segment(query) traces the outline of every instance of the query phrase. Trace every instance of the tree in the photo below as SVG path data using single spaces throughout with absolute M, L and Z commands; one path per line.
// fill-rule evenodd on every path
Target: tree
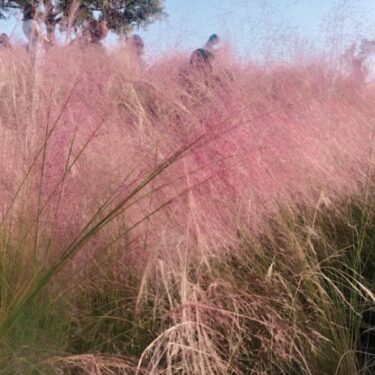
M 22 10 L 26 4 L 31 2 L 41 6 L 45 9 L 44 19 L 47 27 L 47 31 L 50 35 L 54 34 L 56 26 L 59 25 L 62 30 L 66 30 L 68 24 L 68 20 L 71 20 L 70 24 L 78 28 L 86 21 L 96 16 L 107 21 L 107 25 L 110 30 L 118 34 L 125 34 L 136 27 L 145 26 L 151 23 L 164 14 L 164 0 L 0 0 L 0 18 L 5 18 L 9 15 Z

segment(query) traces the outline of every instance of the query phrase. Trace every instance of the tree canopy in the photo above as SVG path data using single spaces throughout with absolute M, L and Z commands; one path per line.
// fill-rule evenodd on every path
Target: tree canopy
M 51 22 L 53 22 L 53 16 L 62 15 L 56 19 L 56 24 L 60 25 L 63 30 L 68 20 L 73 17 L 73 22 L 75 26 L 82 25 L 83 22 L 95 16 L 106 20 L 108 28 L 117 33 L 124 33 L 136 27 L 144 26 L 152 22 L 164 14 L 164 0 L 38 0 L 0 0 L 0 18 L 5 18 L 9 15 L 21 11 L 27 3 L 40 4 L 48 11 Z

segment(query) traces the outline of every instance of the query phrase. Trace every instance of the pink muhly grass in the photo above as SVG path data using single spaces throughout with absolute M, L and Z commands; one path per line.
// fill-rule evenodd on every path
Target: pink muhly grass
M 281 207 L 293 217 L 298 206 L 317 212 L 360 192 L 373 181 L 374 153 L 373 94 L 370 90 L 358 89 L 344 79 L 334 77 L 324 63 L 266 67 L 235 63 L 229 55 L 217 62 L 213 76 L 204 76 L 188 68 L 185 56 L 177 55 L 162 59 L 144 72 L 123 56 L 123 51 L 117 50 L 107 54 L 94 49 L 83 51 L 73 47 L 49 50 L 41 64 L 35 67 L 21 50 L 0 57 L 5 69 L 0 69 L 0 133 L 3 143 L 0 159 L 0 233 L 9 233 L 35 255 L 30 269 L 21 277 L 32 280 L 28 288 L 19 288 L 9 310 L 18 312 L 44 286 L 44 282 L 62 270 L 64 283 L 49 286 L 57 294 L 73 287 L 89 263 L 99 262 L 104 270 L 111 261 L 119 280 L 126 275 L 129 264 L 139 281 L 135 304 L 137 313 L 152 295 L 157 313 L 163 312 L 170 326 L 146 347 L 138 362 L 100 356 L 67 356 L 63 366 L 88 369 L 114 366 L 156 374 L 163 361 L 169 365 L 165 373 L 173 373 L 172 363 L 193 364 L 192 373 L 238 371 L 234 361 L 224 362 L 223 348 L 230 347 L 233 359 L 246 334 L 259 343 L 259 351 L 287 362 L 294 358 L 308 368 L 297 341 L 307 342 L 312 353 L 322 338 L 313 328 L 285 323 L 286 317 L 298 312 L 290 294 L 284 293 L 287 276 L 273 274 L 273 262 L 258 260 L 257 265 L 267 277 L 260 283 L 255 271 L 248 266 L 255 259 L 265 257 L 267 251 L 259 248 L 263 235 L 275 244 L 270 222 L 277 221 L 283 230 L 279 237 L 293 248 L 278 249 L 288 261 L 286 275 L 295 267 L 301 280 L 309 273 L 315 288 L 320 286 L 315 269 L 309 269 L 315 252 L 305 253 L 303 246 L 313 244 L 316 233 L 313 219 L 306 237 L 295 235 L 284 221 Z M 256 283 L 256 292 L 246 289 L 242 274 Z M 199 273 L 205 266 L 209 269 L 210 281 Z M 7 332 L 13 321 L 11 316 L 0 332 Z M 244 262 L 245 272 L 230 268 L 231 261 L 237 268 Z M 114 260 L 105 258 L 112 248 L 116 248 Z M 213 266 L 224 268 L 220 280 Z M 239 244 L 246 236 L 252 238 L 245 245 Z
M 59 237 L 70 236 L 95 210 L 96 205 L 116 186 L 120 195 L 125 193 L 158 161 L 201 134 L 205 137 L 182 161 L 170 168 L 156 185 L 170 181 L 164 188 L 155 192 L 152 205 L 167 199 L 202 180 L 210 180 L 180 199 L 164 213 L 166 221 L 160 220 L 159 225 L 175 226 L 177 233 L 186 227 L 186 220 L 193 220 L 195 234 L 205 241 L 221 240 L 235 232 L 236 220 L 256 226 L 263 216 L 271 213 L 279 199 L 298 201 L 315 200 L 319 191 L 324 190 L 326 195 L 347 194 L 357 189 L 359 183 L 365 179 L 372 149 L 371 98 L 332 84 L 323 67 L 303 66 L 278 67 L 267 71 L 255 66 L 217 65 L 215 77 L 206 82 L 181 66 L 181 59 L 161 60 L 147 72 L 131 72 L 126 64 L 119 59 L 122 51 L 113 51 L 109 57 L 94 50 L 83 53 L 73 48 L 51 50 L 45 58 L 35 83 L 38 99 L 37 108 L 29 108 L 23 99 L 30 91 L 16 97 L 10 90 L 1 92 L 3 113 L 1 132 L 4 140 L 1 163 L 2 172 L 1 187 L 3 212 L 35 151 L 43 144 L 50 121 L 56 117 L 74 82 L 75 86 L 68 103 L 44 150 L 44 169 L 41 190 L 41 205 L 48 203 L 42 216 L 50 223 L 52 213 L 56 218 Z M 14 90 L 15 82 L 26 82 L 33 73 L 28 69 L 26 56 L 16 62 L 9 57 L 6 64 L 13 64 L 4 86 Z M 145 205 L 140 201 L 127 217 L 130 221 L 145 213 L 149 204 L 145 199 Z M 66 168 L 82 149 L 86 148 L 64 178 Z M 37 115 L 34 129 L 30 129 L 31 111 Z M 131 177 L 119 187 L 120 181 L 132 170 Z M 26 191 L 32 208 L 32 193 Z M 18 114 L 6 116 L 7 110 Z M 40 157 L 34 173 L 42 162 Z M 48 199 L 58 186 L 58 192 Z

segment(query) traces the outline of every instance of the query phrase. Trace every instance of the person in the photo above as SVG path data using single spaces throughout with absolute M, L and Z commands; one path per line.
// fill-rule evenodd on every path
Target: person
M 144 52 L 144 44 L 143 39 L 137 34 L 135 34 L 130 37 L 128 42 L 130 47 L 133 52 L 137 57 L 141 58 Z
M 108 33 L 108 30 L 107 23 L 105 20 L 101 20 L 93 23 L 93 27 L 90 29 L 91 35 L 91 43 L 99 44 L 102 40 L 104 40 Z
M 6 33 L 2 33 L 0 36 L 0 48 L 3 49 L 7 49 L 11 48 L 11 44 L 8 35 Z
M 144 53 L 144 42 L 142 38 L 137 34 L 133 34 L 132 36 L 126 38 L 126 47 L 128 56 L 134 65 L 142 70 L 146 69 L 146 65 L 142 57 Z
M 216 49 L 219 43 L 220 43 L 220 39 L 218 35 L 216 34 L 212 34 L 209 38 L 204 47 L 205 50 L 208 51 L 213 54 L 216 52 Z
M 216 34 L 212 34 L 206 43 L 203 48 L 199 48 L 193 51 L 190 58 L 190 65 L 194 68 L 204 73 L 213 73 L 213 61 L 215 57 L 216 47 L 220 41 L 220 37 Z
M 108 32 L 107 22 L 105 20 L 101 20 L 99 21 L 93 18 L 92 18 L 84 28 L 80 37 L 80 41 L 84 44 L 86 45 L 93 44 L 99 45 L 103 39 L 107 36 Z
M 219 36 L 216 34 L 212 34 L 208 39 L 204 46 L 195 50 L 191 53 L 189 61 L 178 69 L 178 82 L 186 91 L 190 98 L 194 98 L 194 101 L 204 103 L 207 99 L 207 89 L 216 86 L 219 79 L 214 73 L 213 61 L 214 61 L 216 53 L 216 48 L 220 40 Z
M 28 42 L 27 48 L 30 52 L 30 49 L 35 49 L 40 41 L 44 42 L 49 43 L 49 40 L 42 33 L 40 29 L 39 24 L 36 19 L 37 17 L 37 7 L 33 4 L 29 3 L 24 7 L 23 14 L 23 21 L 22 25 L 23 31 L 26 37 Z
M 57 13 L 54 9 L 53 6 L 50 5 L 46 7 L 45 13 L 44 20 L 46 27 L 47 37 L 50 42 L 53 46 L 56 42 L 55 30 L 57 25 L 62 19 L 62 15 Z
M 349 48 L 348 48 L 343 56 L 344 60 L 349 68 L 349 72 L 350 76 L 353 80 L 362 84 L 366 84 L 374 81 L 375 67 L 375 60 L 374 62 L 375 54 L 375 41 L 371 41 L 367 39 L 362 39 L 359 44 L 354 44 Z

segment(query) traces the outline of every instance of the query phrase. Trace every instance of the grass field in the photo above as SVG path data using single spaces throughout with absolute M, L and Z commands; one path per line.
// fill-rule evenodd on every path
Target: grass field
M 34 61 L 21 50 L 0 53 L 0 369 L 5 374 L 372 374 L 375 369 L 374 329 L 375 284 L 375 192 L 374 187 L 375 91 L 338 76 L 322 62 L 315 61 L 270 67 L 236 62 L 230 55 L 218 58 L 212 77 L 188 69 L 186 56 L 175 54 L 142 71 L 123 51 L 80 50 L 73 48 L 50 49 L 43 59 Z

